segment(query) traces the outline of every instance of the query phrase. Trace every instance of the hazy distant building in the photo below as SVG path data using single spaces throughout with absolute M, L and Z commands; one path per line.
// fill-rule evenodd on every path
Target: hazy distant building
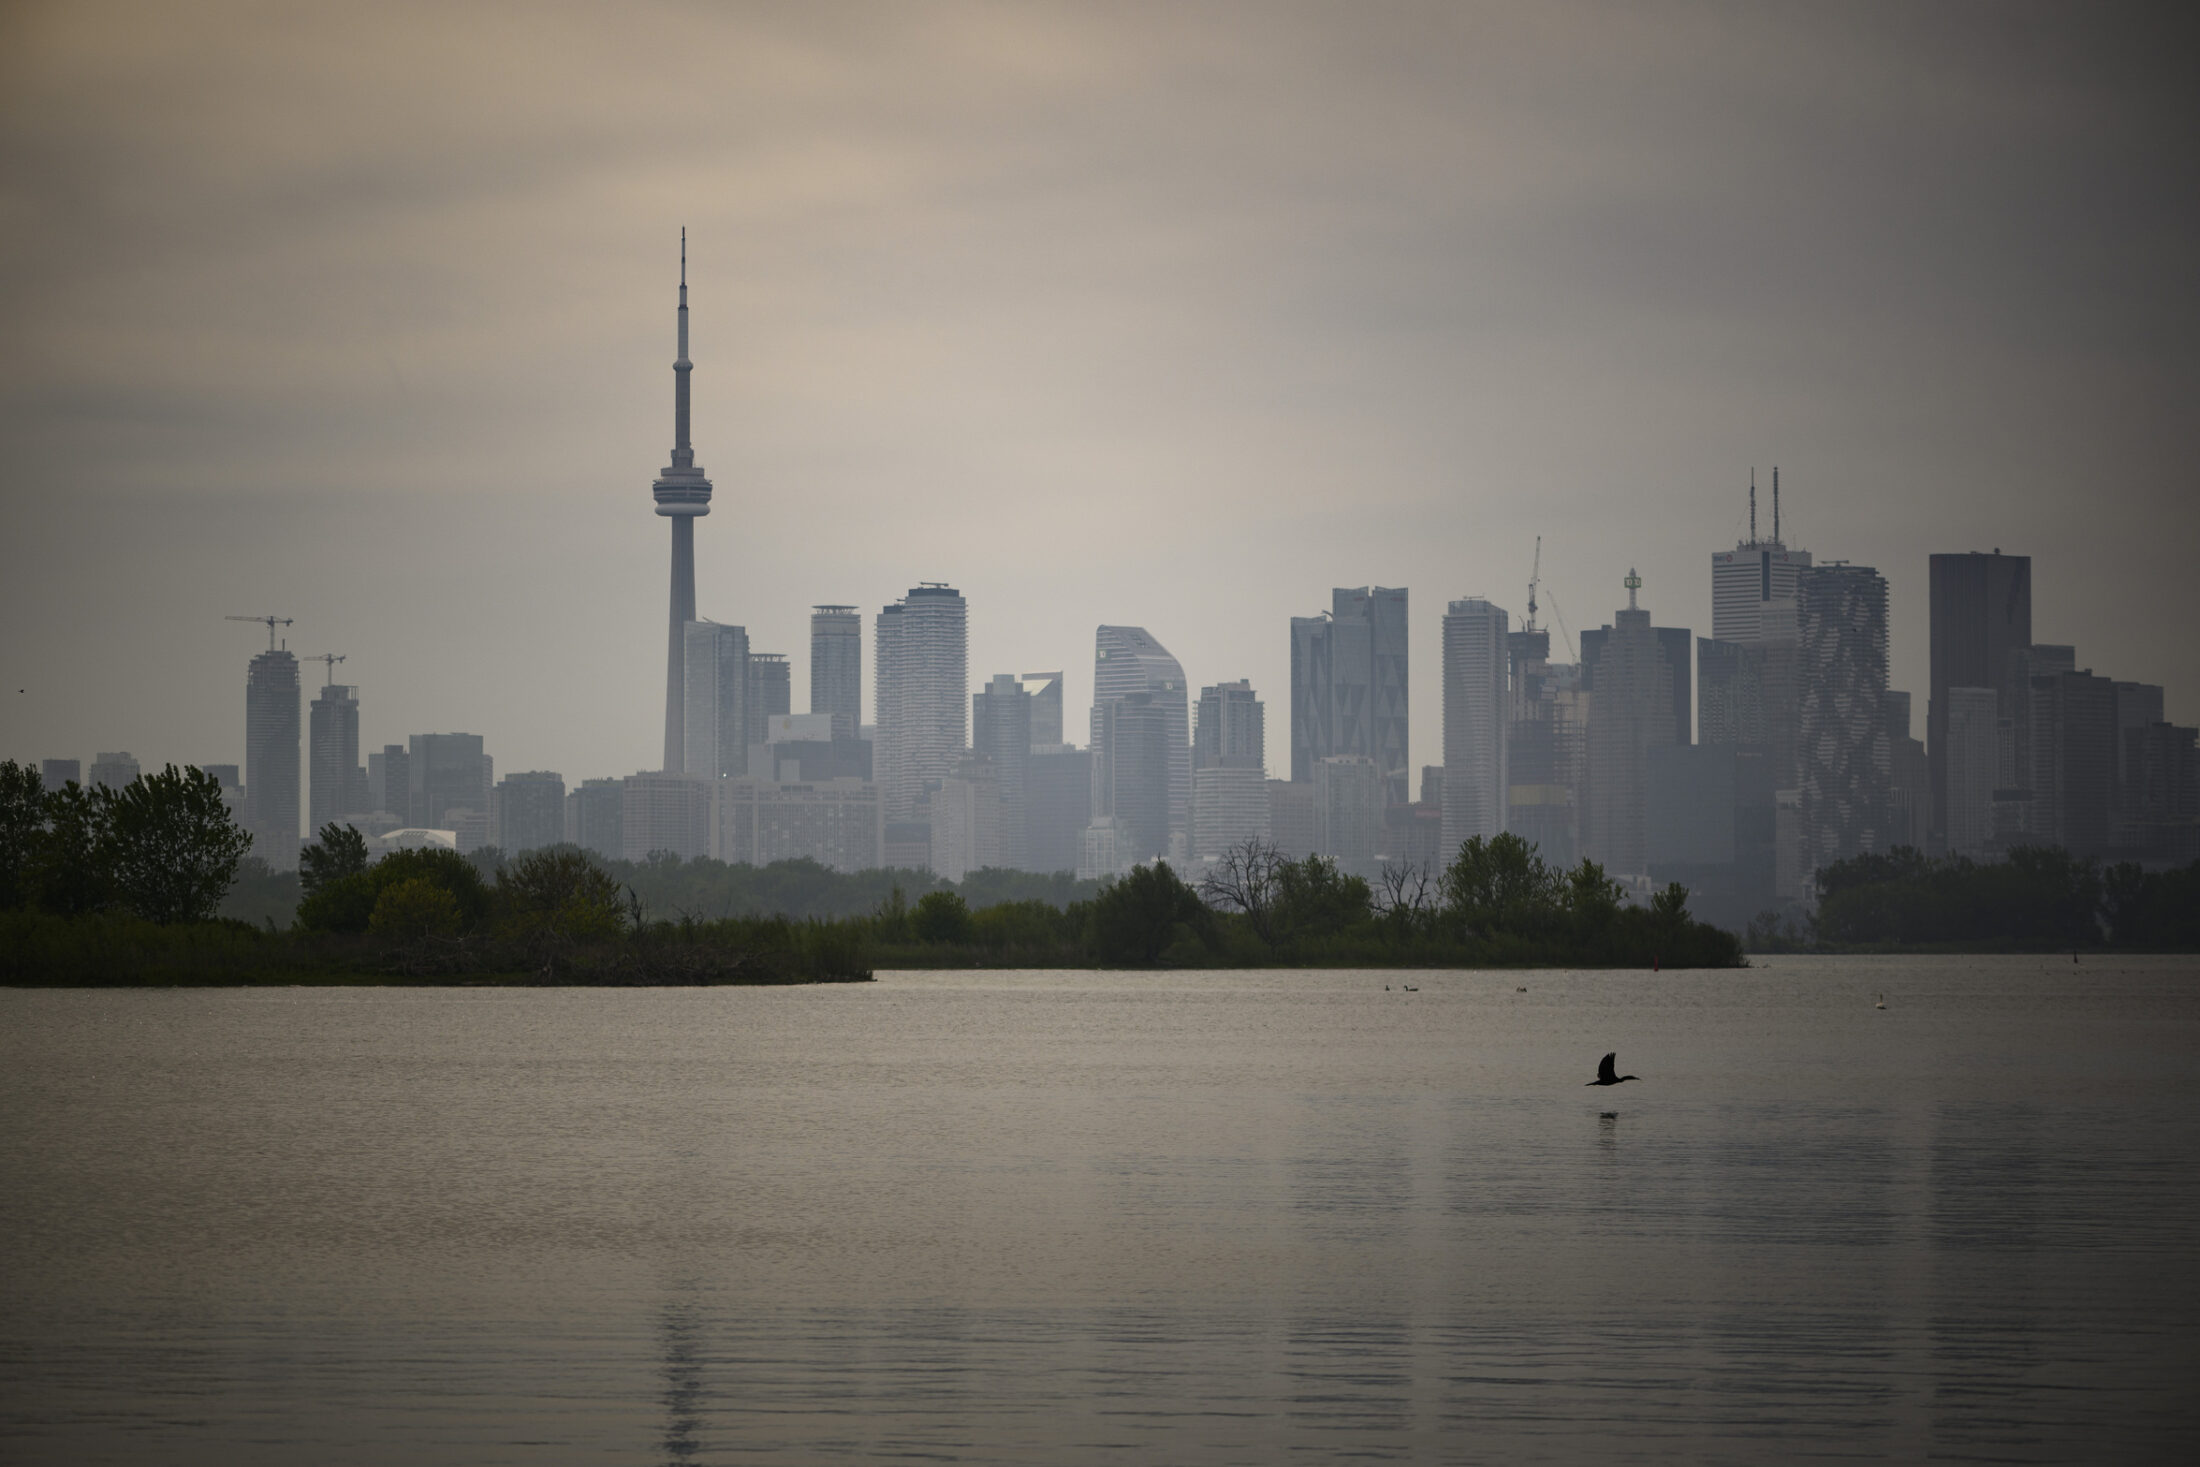
M 1697 641 L 1699 707 L 1697 740 L 1701 745 L 1762 746 L 1768 745 L 1764 679 L 1766 649 L 1760 644 L 1742 644 L 1707 638 Z
M 1926 738 L 1936 840 L 1948 835 L 1948 690 L 1953 687 L 1994 688 L 2001 703 L 2000 718 L 2011 718 L 2020 695 L 2010 653 L 2032 646 L 2030 557 L 2005 555 L 1995 553 L 1937 554 L 1930 556 L 1930 678 Z
M 1287 859 L 1298 860 L 1320 853 L 1323 840 L 1322 823 L 1318 809 L 1315 783 L 1310 779 L 1305 781 L 1269 780 L 1270 840 L 1279 853 Z
M 1312 617 L 1292 617 L 1290 624 L 1290 698 L 1291 778 L 1298 782 L 1311 782 L 1320 759 L 1338 755 L 1372 756 L 1374 621 L 1364 617 L 1337 617 L 1334 612 Z
M 709 855 L 712 845 L 711 819 L 714 790 L 721 781 L 651 770 L 624 779 L 621 802 L 623 856 L 630 861 L 643 861 L 654 855 L 668 853 L 686 859 Z
M 1594 660 L 1583 662 L 1584 681 L 1590 685 L 1591 697 L 1586 730 L 1586 783 L 1582 836 L 1583 854 L 1616 877 L 1639 878 L 1648 872 L 1648 795 L 1651 749 L 1674 744 L 1673 674 L 1647 612 L 1635 604 L 1641 579 L 1631 569 L 1626 581 L 1630 601 L 1599 640 Z
M 1755 479 L 1750 486 L 1750 534 L 1732 550 L 1712 554 L 1713 639 L 1731 644 L 1747 646 L 1780 639 L 1785 633 L 1773 608 L 1795 601 L 1800 573 L 1811 565 L 1810 552 L 1787 548 L 1779 531 L 1778 470 L 1774 470 L 1772 537 L 1758 538 Z
M 1945 849 L 1949 854 L 1983 858 L 1995 843 L 1995 795 L 2000 773 L 1998 729 L 1999 692 L 1993 687 L 1955 687 L 1942 689 L 1944 716 L 1943 743 L 1944 794 L 1934 802 L 1944 811 Z
M 810 712 L 834 718 L 834 737 L 854 739 L 861 728 L 861 685 L 862 667 L 859 613 L 855 607 L 842 605 L 815 605 L 811 619 Z
M 100 752 L 90 766 L 90 787 L 119 790 L 136 781 L 141 776 L 141 765 L 134 755 L 124 752 Z
M 1366 622 L 1368 629 L 1367 694 L 1367 753 L 1374 759 L 1383 778 L 1386 804 L 1406 804 L 1410 799 L 1408 620 L 1408 592 L 1406 588 L 1333 588 L 1332 619 L 1336 622 Z
M 767 743 L 769 739 L 769 724 L 772 716 L 791 714 L 791 669 L 784 653 L 751 652 L 748 662 L 747 742 L 753 747 Z
M 1691 654 L 1695 638 L 1689 628 L 1652 627 L 1649 634 L 1656 643 L 1671 686 L 1669 700 L 1673 730 L 1671 742 L 1682 745 L 1694 742 Z M 1580 638 L 1584 689 L 1594 693 L 1593 671 L 1600 658 L 1605 638 L 1611 634 L 1611 627 L 1584 629 Z M 1793 628 L 1794 602 L 1768 610 L 1765 621 L 1768 626 L 1780 626 L 1779 616 L 1784 612 L 1787 627 Z
M 1189 838 L 1191 759 L 1188 692 L 1181 666 L 1156 639 L 1140 627 L 1101 626 L 1097 629 L 1091 747 L 1093 762 L 1093 817 L 1114 819 L 1118 846 L 1127 864 L 1181 851 Z M 1131 699 L 1145 700 L 1122 715 L 1120 740 L 1113 705 Z M 1151 823 L 1158 807 L 1159 829 Z
M 1509 612 L 1480 597 L 1451 601 L 1442 622 L 1444 759 L 1442 849 L 1451 854 L 1472 837 L 1491 839 L 1504 831 L 1510 790 L 1507 758 L 1510 718 Z
M 1118 871 L 1170 854 L 1174 738 L 1172 710 L 1158 693 L 1138 690 L 1107 697 L 1095 703 L 1092 751 L 1093 822 L 1107 821 Z M 1173 710 L 1185 708 L 1180 684 Z
M 1080 834 L 1092 818 L 1092 763 L 1090 751 L 1066 744 L 1035 744 L 1027 760 L 1024 832 L 1026 867 L 1044 873 L 1075 871 L 1078 867 Z
M 1313 787 L 1317 851 L 1349 871 L 1364 875 L 1371 874 L 1380 854 L 1385 825 L 1384 781 L 1374 760 L 1364 755 L 1326 757 L 1315 765 Z
M 1908 847 L 1922 851 L 1928 848 L 1931 817 L 1930 785 L 1923 741 L 1912 735 L 1911 696 L 1907 691 L 1888 690 L 1883 699 L 1884 722 L 1889 752 L 1888 814 L 1882 836 L 1885 848 Z
M 1024 870 L 1027 861 L 1025 836 L 1027 777 L 1032 745 L 1033 702 L 1024 682 L 1015 676 L 1000 673 L 972 697 L 972 753 L 987 766 L 998 807 L 997 828 L 990 864 Z
M 1778 821 L 1768 756 L 1762 746 L 1724 743 L 1695 745 L 1663 744 L 1650 747 L 1646 837 L 1650 880 L 1655 887 L 1678 881 L 1690 891 L 1689 910 L 1695 918 L 1738 931 L 1761 912 L 1778 906 L 1776 840 Z
M 252 852 L 280 871 L 296 868 L 300 842 L 301 690 L 297 658 L 280 647 L 253 657 L 248 676 L 246 720 L 246 828 L 253 841 Z
M 960 762 L 934 793 L 931 802 L 931 870 L 944 881 L 961 882 L 972 871 L 1011 865 L 1007 845 L 1011 818 L 1021 821 L 1021 803 L 1011 812 L 1003 792 L 999 768 L 989 759 L 972 755 Z
M 485 829 L 494 779 L 492 758 L 485 752 L 481 735 L 459 732 L 410 735 L 407 762 L 409 793 L 406 811 L 408 825 L 421 828 L 452 829 L 450 811 L 461 808 L 479 813 Z
M 1031 700 L 1031 742 L 1034 748 L 1064 743 L 1062 672 L 1023 673 L 1019 679 Z
M 2116 779 L 2115 812 L 2119 820 L 2131 817 L 2133 771 L 2127 766 L 2126 753 L 2132 733 L 2165 721 L 2164 690 L 2161 686 L 2130 681 L 2116 681 L 2115 687 L 2116 729 Z
M 360 761 L 357 686 L 327 684 L 310 706 L 308 736 L 309 778 L 309 830 L 317 834 L 324 825 L 345 814 L 364 814 L 367 809 L 365 776 Z
M 2115 684 L 2110 680 L 2081 670 L 2041 674 L 2030 679 L 2031 835 L 2038 843 L 2058 845 L 2081 858 L 2099 858 L 2109 850 L 2115 797 L 2117 726 Z
M 886 865 L 877 785 L 871 780 L 852 778 L 792 782 L 753 778 L 719 780 L 712 789 L 714 841 L 711 852 L 718 860 L 762 866 L 785 860 L 810 859 L 837 871 L 852 872 Z
M 1511 677 L 1506 755 L 1507 790 L 1504 828 L 1531 844 L 1547 863 L 1565 869 L 1577 862 L 1588 700 L 1581 687 L 1579 666 L 1549 661 L 1549 631 L 1539 629 L 1509 632 L 1506 641 Z M 1447 864 L 1457 849 L 1433 842 Z
M 671 519 L 671 566 L 668 661 L 663 771 L 680 771 L 691 767 L 685 751 L 685 627 L 697 619 L 694 562 L 694 520 L 708 514 L 713 485 L 696 462 L 690 439 L 690 375 L 692 368 L 688 355 L 688 312 L 683 229 L 675 364 L 675 440 L 670 464 L 660 472 L 652 487 L 656 515 Z
M 1798 769 L 1805 873 L 1884 847 L 1883 828 L 1889 806 L 1891 757 L 1886 724 L 1888 645 L 1888 590 L 1885 578 L 1870 567 L 1833 563 L 1810 567 L 1798 577 L 1797 612 L 1800 689 Z
M 745 627 L 691 619 L 683 627 L 683 714 L 685 726 L 682 748 L 685 764 L 681 772 L 701 778 L 738 777 L 746 774 L 754 724 L 749 639 Z
M 968 745 L 967 606 L 960 593 L 943 583 L 922 583 L 878 615 L 874 637 L 877 687 L 874 765 L 889 823 L 910 820 L 926 790 L 946 778 Z
M 367 792 L 366 803 L 370 810 L 388 813 L 396 817 L 400 826 L 409 825 L 410 793 L 409 754 L 405 745 L 389 744 L 379 753 L 369 754 L 367 760 Z
M 1271 827 L 1265 759 L 1264 706 L 1246 680 L 1212 685 L 1201 690 L 1194 732 L 1190 845 L 1193 859 L 1211 859 L 1247 840 L 1269 840 Z
M 2135 855 L 2160 864 L 2183 865 L 2200 858 L 2200 753 L 2196 753 L 2196 730 L 2158 721 L 2125 734 L 2124 751 L 2127 785 L 2124 837 Z
M 562 843 L 564 836 L 566 793 L 562 775 L 549 771 L 530 771 L 511 774 L 499 781 L 492 795 L 490 842 L 510 856 Z
M 41 761 L 41 775 L 43 788 L 48 791 L 59 790 L 69 783 L 82 784 L 83 780 L 80 761 L 76 759 L 46 759 Z
M 625 850 L 623 811 L 624 780 L 615 778 L 586 779 L 566 796 L 564 834 L 566 842 L 610 859 L 624 859 Z

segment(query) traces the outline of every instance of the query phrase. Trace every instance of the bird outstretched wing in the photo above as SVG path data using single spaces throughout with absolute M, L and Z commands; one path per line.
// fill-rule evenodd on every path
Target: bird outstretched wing
M 1598 1081 L 1604 1083 L 1616 1083 L 1616 1051 L 1603 1057 L 1598 1068 Z

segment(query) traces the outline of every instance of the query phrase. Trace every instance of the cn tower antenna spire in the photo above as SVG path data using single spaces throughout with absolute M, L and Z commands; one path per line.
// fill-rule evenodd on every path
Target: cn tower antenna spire
M 675 439 L 670 462 L 652 485 L 656 514 L 672 520 L 666 711 L 663 769 L 682 773 L 690 763 L 684 737 L 685 714 L 683 637 L 685 623 L 695 620 L 694 521 L 708 513 L 713 486 L 696 463 L 690 432 L 690 376 L 685 227 L 681 229 L 675 372 Z

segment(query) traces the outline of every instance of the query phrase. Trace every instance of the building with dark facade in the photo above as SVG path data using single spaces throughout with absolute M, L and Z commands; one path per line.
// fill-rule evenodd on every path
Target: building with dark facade
M 490 840 L 508 856 L 559 844 L 564 840 L 566 790 L 562 775 L 549 771 L 530 771 L 511 774 L 499 781 L 492 795 L 492 826 Z
M 366 778 L 360 760 L 357 686 L 327 684 L 310 706 L 308 737 L 309 763 L 309 830 L 317 835 L 323 826 L 346 814 L 368 813 Z
M 278 648 L 253 657 L 247 685 L 244 827 L 253 839 L 252 852 L 280 871 L 296 868 L 300 846 L 301 742 L 301 690 L 298 661 L 287 649 Z
M 811 621 L 810 684 L 810 712 L 833 717 L 834 738 L 857 738 L 862 723 L 860 615 L 855 607 L 842 605 L 815 605 Z
M 1947 829 L 1948 689 L 1955 687 L 1990 687 L 2011 704 L 2016 698 L 2010 653 L 2032 646 L 2031 558 L 2005 555 L 1994 553 L 1935 554 L 1930 557 L 1930 664 L 1926 744 L 1933 803 L 1932 831 L 1936 846 L 1944 844 Z

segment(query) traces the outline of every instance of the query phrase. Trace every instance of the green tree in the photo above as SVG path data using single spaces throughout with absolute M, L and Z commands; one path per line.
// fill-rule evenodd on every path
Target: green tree
M 329 822 L 322 827 L 315 842 L 304 847 L 300 854 L 299 876 L 302 895 L 309 898 L 329 883 L 365 872 L 371 862 L 365 839 L 355 827 Z
M 1104 885 L 1089 909 L 1093 948 L 1102 962 L 1114 965 L 1153 966 L 1177 944 L 1203 940 L 1209 935 L 1212 914 L 1194 890 L 1181 881 L 1165 862 L 1157 861 Z
M 1275 869 L 1274 926 L 1284 941 L 1336 936 L 1371 919 L 1373 894 L 1366 879 L 1343 873 L 1333 859 L 1312 854 L 1296 862 L 1283 862 Z
M 39 849 L 46 828 L 45 795 L 39 771 L 10 760 L 0 763 L 0 912 L 30 905 L 34 895 L 34 877 Z
M 159 774 L 141 776 L 123 788 L 98 791 L 104 817 L 96 844 L 97 856 L 120 902 L 141 917 L 159 924 L 211 920 L 251 840 L 232 818 L 218 781 L 202 770 L 168 765 Z
M 367 924 L 370 932 L 403 939 L 416 939 L 455 932 L 460 924 L 460 906 L 449 890 L 425 876 L 409 876 L 389 883 L 379 894 Z
M 61 916 L 77 916 L 105 909 L 114 899 L 114 885 L 103 856 L 108 808 L 101 789 L 87 790 L 72 780 L 59 790 L 46 792 L 43 808 L 45 826 L 33 855 L 31 881 L 34 903 L 42 910 Z
M 499 869 L 494 895 L 508 925 L 519 935 L 539 935 L 575 941 L 618 936 L 623 924 L 621 893 L 618 883 L 583 851 L 569 846 L 529 852 Z
M 1446 912 L 1471 929 L 1533 932 L 1549 926 L 1561 911 L 1564 878 L 1540 857 L 1535 846 L 1510 831 L 1489 839 L 1477 835 L 1465 841 L 1442 877 Z
M 372 917 L 385 891 L 394 883 L 420 879 L 450 894 L 461 927 L 474 927 L 488 918 L 492 896 L 477 869 L 463 856 L 451 849 L 431 847 L 393 851 L 362 872 L 330 881 L 298 905 L 297 923 L 302 929 L 335 932 L 373 931 Z
M 929 943 L 968 943 L 974 935 L 972 915 L 963 898 L 955 892 L 940 890 L 926 893 L 917 902 L 911 915 L 911 930 L 919 941 Z

